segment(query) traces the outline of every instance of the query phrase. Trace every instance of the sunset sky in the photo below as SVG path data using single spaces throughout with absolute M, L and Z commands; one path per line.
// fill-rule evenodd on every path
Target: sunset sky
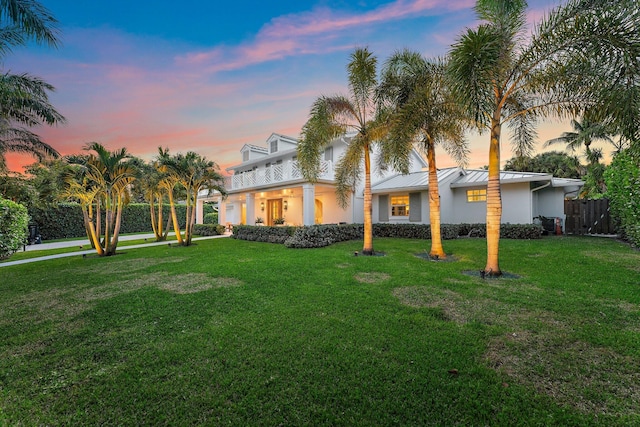
M 56 128 L 36 128 L 36 132 L 62 154 L 79 153 L 87 142 L 98 141 L 110 149 L 125 147 L 133 154 L 148 160 L 156 154 L 158 146 L 169 147 L 172 153 L 194 151 L 218 163 L 223 169 L 240 161 L 239 149 L 246 143 L 262 146 L 272 132 L 298 137 L 314 99 L 321 94 L 347 93 L 345 67 L 355 47 L 368 47 L 382 63 L 395 50 L 409 48 L 429 57 L 446 54 L 449 46 L 464 29 L 476 25 L 472 0 L 316 0 L 241 1 L 221 2 L 149 0 L 97 2 L 93 1 L 43 0 L 42 4 L 49 9 L 60 22 L 62 46 L 56 50 L 34 46 L 18 49 L 4 59 L 3 70 L 15 73 L 28 72 L 43 78 L 57 88 L 51 100 L 68 122 Z M 488 164 L 488 135 L 470 134 L 472 153 L 471 168 Z M 556 0 L 530 0 L 530 17 L 532 23 L 557 4 Z M 557 136 L 569 128 L 551 121 L 540 128 L 540 141 Z M 19 171 L 33 159 L 9 155 L 10 167 Z M 503 141 L 503 161 L 511 157 L 508 141 Z M 442 154 L 438 167 L 452 166 L 452 162 Z

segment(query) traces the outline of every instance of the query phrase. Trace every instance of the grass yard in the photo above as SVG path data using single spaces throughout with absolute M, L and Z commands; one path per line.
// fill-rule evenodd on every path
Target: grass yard
M 625 426 L 640 425 L 640 253 L 614 240 L 552 237 L 539 241 L 501 241 L 501 267 L 519 279 L 485 280 L 461 272 L 484 267 L 485 241 L 471 238 L 445 242 L 445 249 L 456 257 L 456 262 L 434 262 L 415 256 L 429 249 L 429 241 L 376 239 L 374 247 L 386 257 L 354 257 L 362 242 L 347 242 L 320 249 L 293 250 L 279 245 L 223 239 L 204 240 L 189 248 L 163 246 L 126 250 L 112 258 L 75 257 L 0 268 L 0 425 L 577 425 Z

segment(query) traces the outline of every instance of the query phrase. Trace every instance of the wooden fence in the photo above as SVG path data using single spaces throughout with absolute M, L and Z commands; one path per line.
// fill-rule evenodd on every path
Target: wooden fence
M 565 229 L 565 233 L 570 234 L 616 234 L 615 227 L 611 219 L 608 199 L 587 200 L 581 199 L 576 200 L 565 200 L 564 205 L 564 211 L 566 216 Z

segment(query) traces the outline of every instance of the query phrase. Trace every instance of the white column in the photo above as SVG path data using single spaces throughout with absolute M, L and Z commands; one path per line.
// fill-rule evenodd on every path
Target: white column
M 302 185 L 303 191 L 303 225 L 314 225 L 315 221 L 315 185 L 308 183 Z
M 218 223 L 226 226 L 227 219 L 226 216 L 226 212 L 227 206 L 226 201 L 224 201 L 221 197 L 218 203 Z
M 203 212 L 204 204 L 204 200 L 202 199 L 197 198 L 196 201 L 196 224 L 203 224 L 203 216 L 204 216 Z
M 254 225 L 255 223 L 255 193 L 247 193 L 246 196 L 246 225 Z

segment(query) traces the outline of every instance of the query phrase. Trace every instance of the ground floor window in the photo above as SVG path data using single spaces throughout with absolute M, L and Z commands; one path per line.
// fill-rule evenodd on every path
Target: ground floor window
M 475 189 L 473 190 L 467 190 L 467 202 L 482 202 L 487 200 L 487 198 L 486 189 Z
M 391 216 L 409 216 L 409 195 L 401 195 L 397 196 L 391 196 Z

